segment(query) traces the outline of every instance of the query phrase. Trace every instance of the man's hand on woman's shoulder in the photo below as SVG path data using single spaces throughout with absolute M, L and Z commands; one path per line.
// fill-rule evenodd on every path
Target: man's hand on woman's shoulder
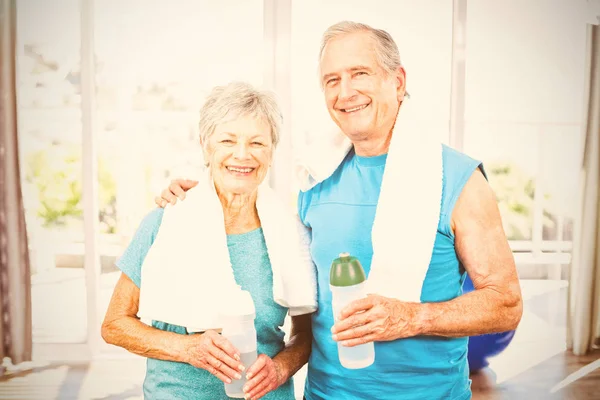
M 164 208 L 169 202 L 173 205 L 177 203 L 177 199 L 181 200 L 185 200 L 185 192 L 190 189 L 194 187 L 198 184 L 198 181 L 186 179 L 174 179 L 167 188 L 162 191 L 160 196 L 155 196 L 155 202 L 159 207 Z

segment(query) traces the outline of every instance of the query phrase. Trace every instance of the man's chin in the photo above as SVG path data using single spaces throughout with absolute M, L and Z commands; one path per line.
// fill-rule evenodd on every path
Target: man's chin
M 345 127 L 342 128 L 342 132 L 351 140 L 358 140 L 363 139 L 368 135 L 368 131 L 366 128 L 362 128 L 355 125 L 351 126 Z

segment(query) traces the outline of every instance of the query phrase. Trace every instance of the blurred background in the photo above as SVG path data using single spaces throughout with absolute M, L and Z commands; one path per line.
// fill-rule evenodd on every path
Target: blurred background
M 13 24 L 14 84 L 1 87 L 14 92 L 20 181 L 15 183 L 22 193 L 27 244 L 27 288 L 22 290 L 30 336 L 24 335 L 23 357 L 4 358 L 4 375 L 0 380 L 0 398 L 46 398 L 117 399 L 140 398 L 145 360 L 103 343 L 98 330 L 119 274 L 114 265 L 144 215 L 154 207 L 153 198 L 176 177 L 193 177 L 202 162 L 197 130 L 198 111 L 211 87 L 240 79 L 275 91 L 284 111 L 285 129 L 270 178 L 272 185 L 293 207 L 297 191 L 291 175 L 294 156 L 331 123 L 316 76 L 321 33 L 329 26 L 347 18 L 389 31 L 397 42 L 407 74 L 407 85 L 415 117 L 440 132 L 440 140 L 483 161 L 500 207 L 507 236 L 515 256 L 525 299 L 525 313 L 514 342 L 491 363 L 498 376 L 497 398 L 541 398 L 578 368 L 567 369 L 561 362 L 578 331 L 570 317 L 579 301 L 576 293 L 585 293 L 585 304 L 592 304 L 600 289 L 574 290 L 573 282 L 593 282 L 600 273 L 575 273 L 581 217 L 585 187 L 582 172 L 589 133 L 590 85 L 590 56 L 592 24 L 597 24 L 598 1 L 577 0 L 394 0 L 351 1 L 333 0 L 169 0 L 2 0 L 3 22 Z M 298 398 L 302 397 L 303 371 L 296 378 Z M 518 392 L 539 375 L 529 392 Z M 568 388 L 551 394 L 564 397 Z M 544 364 L 554 369 L 537 373 Z M 593 347 L 589 339 L 582 354 Z

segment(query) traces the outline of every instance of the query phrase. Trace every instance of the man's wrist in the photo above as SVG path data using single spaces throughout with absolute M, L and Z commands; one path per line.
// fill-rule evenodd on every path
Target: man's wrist
M 432 303 L 415 303 L 415 311 L 413 320 L 414 322 L 414 329 L 416 333 L 415 336 L 422 335 L 428 335 L 432 330 Z
M 290 377 L 290 372 L 285 363 L 280 360 L 282 359 L 273 359 L 274 364 L 277 378 L 277 387 L 279 387 L 285 383 Z

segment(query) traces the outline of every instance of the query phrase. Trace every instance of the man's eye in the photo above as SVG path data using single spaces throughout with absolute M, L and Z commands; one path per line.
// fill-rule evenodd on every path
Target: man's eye
M 364 71 L 359 71 L 355 73 L 355 76 L 366 75 L 368 74 Z
M 333 83 L 337 82 L 338 79 L 337 78 L 333 78 L 328 80 L 327 80 L 326 84 L 329 85 L 333 84 Z
M 225 139 L 223 140 L 219 143 L 224 143 L 229 144 L 233 143 L 233 141 L 229 139 Z
M 253 145 L 262 146 L 263 144 L 264 143 L 258 142 L 252 142 Z

